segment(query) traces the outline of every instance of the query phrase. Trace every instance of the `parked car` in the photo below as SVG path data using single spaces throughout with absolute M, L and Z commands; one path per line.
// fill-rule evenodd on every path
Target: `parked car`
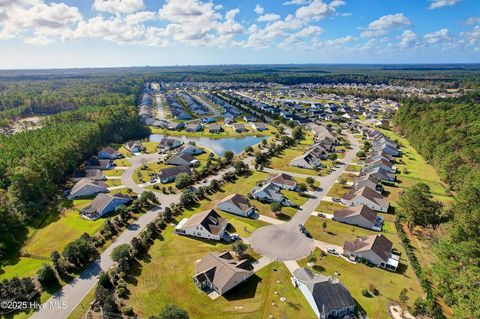
M 341 202 L 341 199 L 339 198 L 334 197 L 333 199 L 332 197 L 332 201 L 335 202 Z
M 335 248 L 329 247 L 328 249 L 327 247 L 327 252 L 333 255 L 338 255 L 338 253 Z
M 240 236 L 238 234 L 234 233 L 230 234 L 229 233 L 229 237 L 230 241 L 235 241 L 240 239 Z

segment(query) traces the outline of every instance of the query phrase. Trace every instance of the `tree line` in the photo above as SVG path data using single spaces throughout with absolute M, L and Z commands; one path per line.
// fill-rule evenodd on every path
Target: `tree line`
M 435 287 L 445 301 L 453 310 L 453 317 L 463 319 L 480 318 L 480 240 L 480 172 L 479 168 L 480 158 L 480 110 L 478 106 L 480 94 L 475 93 L 456 99 L 435 100 L 430 102 L 414 100 L 407 101 L 400 109 L 396 116 L 396 120 L 402 132 L 419 153 L 434 166 L 442 178 L 456 194 L 453 206 L 447 208 L 439 215 L 441 204 L 431 200 L 430 190 L 422 184 L 418 184 L 407 191 L 402 197 L 400 204 L 402 211 L 408 222 L 423 226 L 430 225 L 434 228 L 440 223 L 446 222 L 446 230 L 434 246 L 434 251 L 437 258 L 430 270 Z M 427 304 L 416 304 L 418 314 L 429 313 Z

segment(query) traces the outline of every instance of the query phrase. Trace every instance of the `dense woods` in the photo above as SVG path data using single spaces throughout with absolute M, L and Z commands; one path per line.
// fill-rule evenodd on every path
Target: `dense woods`
M 65 175 L 72 172 L 79 164 L 97 151 L 99 147 L 111 142 L 120 142 L 126 139 L 142 137 L 147 134 L 147 129 L 139 122 L 136 109 L 132 106 L 110 106 L 108 107 L 90 107 L 68 112 L 64 112 L 48 119 L 43 128 L 19 133 L 9 137 L 0 137 L 0 221 L 0 248 L 4 245 L 13 244 L 18 240 L 19 230 L 33 218 L 39 214 L 44 206 L 58 193 L 59 186 L 63 183 Z
M 480 243 L 480 176 L 480 109 L 478 105 L 480 98 L 478 93 L 457 99 L 445 100 L 438 100 L 430 102 L 410 101 L 403 105 L 397 115 L 397 121 L 403 133 L 413 145 L 436 169 L 453 190 L 457 191 L 456 201 L 453 206 L 450 213 L 452 219 L 447 224 L 447 232 L 434 247 L 437 259 L 432 268 L 434 282 L 445 301 L 453 309 L 454 317 L 463 319 L 474 318 L 480 318 Z

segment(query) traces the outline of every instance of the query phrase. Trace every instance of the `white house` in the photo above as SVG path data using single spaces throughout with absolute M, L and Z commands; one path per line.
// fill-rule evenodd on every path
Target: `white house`
M 115 210 L 115 208 L 121 205 L 125 205 L 131 201 L 131 198 L 127 195 L 119 193 L 114 195 L 99 193 L 95 198 L 90 204 L 81 210 L 83 216 L 91 220 L 95 220 L 106 214 L 107 214 Z
M 363 187 L 357 190 L 353 190 L 349 193 L 345 194 L 341 200 L 345 205 L 351 206 L 364 205 L 368 207 L 373 210 L 383 212 L 387 212 L 389 207 L 389 201 L 385 200 L 383 196 L 374 190 L 367 187 Z
M 181 220 L 174 230 L 176 234 L 202 238 L 219 241 L 223 238 L 228 223 L 226 219 L 222 218 L 216 211 L 212 209 L 194 214 L 189 218 L 185 218 Z
M 280 193 L 279 188 L 272 183 L 268 182 L 261 186 L 256 186 L 250 193 L 252 197 L 256 199 L 261 201 L 272 202 L 283 202 L 284 198 L 282 194 Z
M 343 248 L 343 255 L 352 260 L 363 259 L 381 268 L 384 268 L 395 272 L 399 264 L 400 255 L 394 252 L 392 242 L 382 234 L 378 235 L 374 235 L 370 236 L 350 242 L 345 242 Z
M 295 180 L 292 176 L 285 173 L 278 173 L 270 178 L 270 182 L 276 186 L 284 189 L 291 190 L 295 190 L 297 186 L 297 182 Z
M 332 277 L 327 277 L 319 274 L 315 274 L 307 268 L 297 268 L 293 273 L 292 283 L 300 290 L 315 313 L 317 318 L 324 319 L 342 318 L 348 315 L 354 314 L 355 306 L 355 302 L 347 288 L 336 278 Z
M 231 194 L 226 197 L 217 203 L 217 208 L 223 211 L 231 213 L 237 215 L 247 217 L 254 211 L 254 207 L 246 197 L 239 194 Z

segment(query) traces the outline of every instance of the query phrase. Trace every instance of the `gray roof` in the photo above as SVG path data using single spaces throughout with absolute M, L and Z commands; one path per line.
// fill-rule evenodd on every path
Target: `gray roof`
M 123 199 L 129 202 L 130 198 L 130 196 L 119 193 L 113 195 L 100 193 L 102 194 L 98 194 L 95 198 L 89 205 L 82 209 L 82 212 L 86 214 L 94 214 L 98 212 L 102 212 L 110 203 L 110 202 L 116 198 Z
M 101 188 L 105 191 L 107 191 L 107 186 L 104 182 L 98 181 L 93 181 L 89 179 L 85 178 L 83 179 L 82 179 L 75 184 L 71 190 L 71 194 L 74 194 L 86 186 L 93 186 L 97 188 Z
M 181 173 L 186 173 L 190 175 L 191 173 L 191 171 L 188 165 L 182 165 L 180 166 L 170 167 L 160 170 L 158 175 L 160 179 L 168 178 L 176 176 Z
M 293 273 L 296 279 L 306 285 L 311 293 L 319 311 L 322 312 L 328 313 L 333 310 L 346 308 L 354 306 L 356 305 L 349 291 L 338 279 L 331 277 L 327 277 L 319 274 L 315 274 L 307 268 L 298 268 Z

